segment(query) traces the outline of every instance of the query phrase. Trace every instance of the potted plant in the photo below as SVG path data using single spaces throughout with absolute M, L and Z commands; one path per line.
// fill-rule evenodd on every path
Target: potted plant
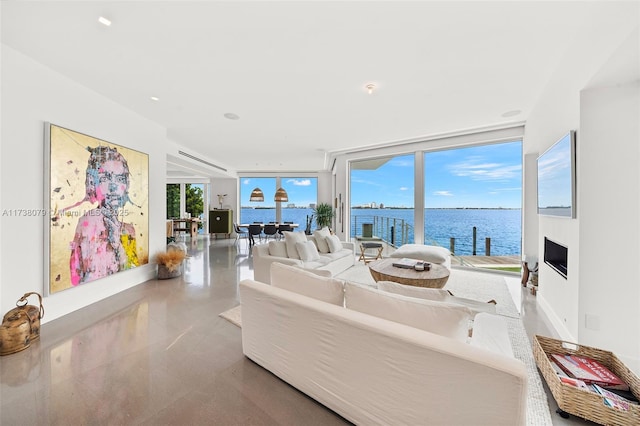
M 320 229 L 326 226 L 330 228 L 333 219 L 334 213 L 333 208 L 330 204 L 326 203 L 319 203 L 314 210 L 314 214 L 316 217 L 316 221 L 318 229 Z
M 186 256 L 186 252 L 180 249 L 172 248 L 170 245 L 167 251 L 158 253 L 153 257 L 158 266 L 158 279 L 167 279 L 177 277 L 182 274 L 182 263 Z

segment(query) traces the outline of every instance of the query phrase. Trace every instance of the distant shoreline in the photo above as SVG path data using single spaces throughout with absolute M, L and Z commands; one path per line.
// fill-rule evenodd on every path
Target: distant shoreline
M 430 208 L 425 208 L 425 210 L 521 210 L 521 208 L 488 207 L 451 207 L 447 208 L 443 207 L 440 208 L 436 207 Z M 382 208 L 360 207 L 351 207 L 352 210 L 356 209 L 361 210 L 414 210 L 414 207 L 386 207 Z M 275 206 L 253 207 L 255 206 L 242 206 L 241 209 L 275 209 Z M 311 209 L 308 207 L 282 207 L 282 209 Z

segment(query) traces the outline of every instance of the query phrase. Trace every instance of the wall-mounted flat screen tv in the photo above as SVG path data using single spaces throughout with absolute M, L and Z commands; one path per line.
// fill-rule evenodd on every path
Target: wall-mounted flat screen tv
M 538 157 L 537 163 L 538 181 L 538 214 L 543 215 L 571 218 L 576 218 L 576 138 L 575 131 L 570 131 Z

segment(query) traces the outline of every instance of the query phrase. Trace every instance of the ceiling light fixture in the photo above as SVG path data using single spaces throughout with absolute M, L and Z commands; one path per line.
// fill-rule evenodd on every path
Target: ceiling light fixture
M 249 201 L 252 202 L 263 202 L 264 200 L 264 195 L 261 189 L 260 188 L 256 188 L 251 192 Z
M 151 96 L 150 99 L 154 101 L 159 101 L 159 98 L 154 96 Z
M 376 87 L 373 83 L 370 83 L 365 86 L 365 87 L 367 90 L 368 94 L 372 94 L 373 92 Z
M 277 189 L 274 199 L 275 202 L 288 202 L 288 195 L 285 189 L 281 187 L 282 188 Z
M 233 113 L 226 113 L 225 112 L 224 117 L 231 120 L 238 120 L 240 118 L 237 114 Z
M 111 21 L 108 19 L 101 16 L 98 19 L 99 22 L 106 26 L 110 26 L 111 25 Z

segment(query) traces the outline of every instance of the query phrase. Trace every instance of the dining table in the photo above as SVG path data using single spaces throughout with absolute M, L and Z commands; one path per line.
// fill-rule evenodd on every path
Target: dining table
M 278 230 L 280 225 L 287 225 L 294 229 L 299 227 L 299 224 L 295 223 L 275 223 L 271 222 L 273 223 L 250 223 L 252 224 L 247 223 L 236 225 L 240 228 L 243 228 L 248 230 L 250 225 L 260 225 L 263 230 L 265 226 L 266 225 L 275 225 Z M 249 241 L 250 245 L 251 245 L 255 244 L 255 240 L 253 238 L 253 234 L 252 236 L 250 232 L 248 236 L 249 237 Z

